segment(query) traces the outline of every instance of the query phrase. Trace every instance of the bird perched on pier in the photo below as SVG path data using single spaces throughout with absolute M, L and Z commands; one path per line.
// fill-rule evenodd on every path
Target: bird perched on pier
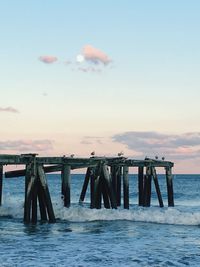
M 95 155 L 95 151 L 92 151 L 91 154 L 91 156 L 94 156 Z
M 124 153 L 122 151 L 118 153 L 119 158 L 120 157 L 124 155 Z
M 158 158 L 157 154 L 155 157 L 156 161 Z
M 71 154 L 70 157 L 73 158 L 75 154 Z
M 165 157 L 162 157 L 163 162 L 165 159 Z

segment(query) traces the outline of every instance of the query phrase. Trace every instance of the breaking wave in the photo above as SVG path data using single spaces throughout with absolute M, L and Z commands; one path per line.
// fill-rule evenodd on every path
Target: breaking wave
M 179 206 L 171 208 L 166 207 L 164 208 L 159 208 L 158 206 L 154 206 L 146 208 L 135 205 L 131 205 L 130 210 L 124 210 L 122 207 L 116 210 L 112 209 L 90 209 L 89 206 L 81 206 L 77 204 L 72 204 L 71 208 L 64 208 L 61 200 L 59 201 L 53 199 L 53 206 L 56 218 L 61 221 L 80 222 L 103 221 L 109 221 L 124 220 L 136 222 L 144 222 L 164 224 L 185 225 L 200 225 L 200 208 L 196 207 L 187 206 Z M 24 211 L 23 206 L 24 204 L 22 199 L 9 194 L 5 195 L 3 200 L 3 204 L 0 208 L 0 217 L 10 217 L 18 219 L 23 219 L 23 213 Z

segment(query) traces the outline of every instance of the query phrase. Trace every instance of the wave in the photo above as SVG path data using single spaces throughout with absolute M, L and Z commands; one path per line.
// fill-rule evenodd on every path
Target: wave
M 103 220 L 111 221 L 120 220 L 125 220 L 137 222 L 159 223 L 162 224 L 186 225 L 200 225 L 200 212 L 184 212 L 179 210 L 175 208 L 168 208 L 160 209 L 159 207 L 143 208 L 135 208 L 128 210 L 119 209 L 117 210 L 113 210 L 103 209 L 99 210 L 80 207 L 75 207 L 68 209 L 62 209 L 60 218 L 64 220 L 76 222 L 81 222 Z
M 148 208 L 140 207 L 132 204 L 129 210 L 124 210 L 122 207 L 116 210 L 112 209 L 91 209 L 85 206 L 79 206 L 78 204 L 74 204 L 69 208 L 63 207 L 62 201 L 56 201 L 53 198 L 53 205 L 56 218 L 62 221 L 79 222 L 103 221 L 104 220 L 109 221 L 126 220 L 136 222 L 143 222 L 164 224 L 183 225 L 200 225 L 200 210 L 196 209 L 191 206 L 188 207 L 184 206 L 179 206 L 171 208 L 166 207 L 164 208 L 155 207 L 153 206 Z M 9 217 L 7 218 L 13 217 L 11 218 L 23 219 L 23 214 L 24 210 L 23 207 L 24 203 L 20 198 L 12 196 L 8 193 L 4 198 L 3 204 L 0 208 L 0 218 Z

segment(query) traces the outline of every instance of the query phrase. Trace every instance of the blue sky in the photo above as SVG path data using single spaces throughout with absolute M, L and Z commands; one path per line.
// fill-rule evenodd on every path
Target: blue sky
M 1 131 L 1 153 L 21 153 L 23 149 L 29 151 L 41 150 L 40 154 L 58 155 L 74 153 L 78 156 L 88 156 L 93 149 L 100 155 L 115 155 L 122 150 L 126 156 L 144 158 L 146 151 L 152 158 L 157 151 L 151 153 L 148 142 L 161 145 L 158 151 L 160 157 L 164 155 L 176 162 L 176 172 L 199 172 L 198 161 L 200 157 L 198 141 L 200 130 L 199 88 L 200 82 L 199 70 L 200 54 L 200 1 L 136 1 L 132 0 L 118 1 L 17 1 L 6 0 L 0 3 L 0 71 L 1 75 L 0 84 L 1 91 L 0 120 L 3 127 Z M 98 53 L 99 51 L 110 60 L 106 63 L 100 60 L 95 64 L 94 58 L 85 58 L 84 49 L 89 45 Z M 142 143 L 143 147 L 139 149 L 138 133 L 145 133 L 150 136 Z M 175 137 L 176 142 L 170 143 L 170 151 L 160 144 L 160 135 L 164 138 L 164 144 Z M 56 57 L 56 61 L 48 64 L 38 59 L 45 56 Z M 84 56 L 84 62 L 77 62 L 77 56 Z M 152 132 L 156 134 L 152 140 Z M 129 143 L 135 141 L 135 146 Z M 10 107 L 19 112 L 14 112 Z

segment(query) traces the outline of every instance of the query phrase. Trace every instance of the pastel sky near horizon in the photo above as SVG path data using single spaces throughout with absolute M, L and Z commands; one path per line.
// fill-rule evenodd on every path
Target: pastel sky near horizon
M 123 151 L 124 155 L 131 158 L 162 157 L 175 162 L 175 173 L 200 173 L 200 73 L 200 1 L 172 0 L 165 1 L 153 0 L 132 0 L 70 1 L 36 0 L 32 1 L 18 0 L 1 0 L 0 5 L 0 86 L 1 90 L 0 111 L 1 130 L 0 135 L 0 153 L 22 153 L 37 152 L 41 155 L 63 155 L 90 156 L 91 151 L 95 151 L 97 155 L 116 156 L 118 152 Z

